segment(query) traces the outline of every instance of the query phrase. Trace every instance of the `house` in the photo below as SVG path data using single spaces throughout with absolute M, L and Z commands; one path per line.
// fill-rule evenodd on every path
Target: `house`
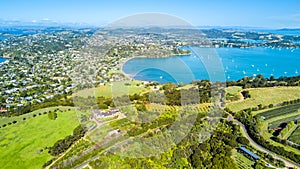
M 113 136 L 119 134 L 120 132 L 120 130 L 118 129 L 114 130 L 113 130 L 109 132 L 108 133 L 109 136 Z
M 6 113 L 7 111 L 7 109 L 5 108 L 0 107 L 0 113 Z
M 103 111 L 102 112 L 99 110 L 94 110 L 93 113 L 94 113 L 91 118 L 97 118 L 95 119 L 100 118 L 105 118 L 117 116 L 118 112 L 118 109 L 117 108 L 113 108 L 111 109 L 107 112 Z

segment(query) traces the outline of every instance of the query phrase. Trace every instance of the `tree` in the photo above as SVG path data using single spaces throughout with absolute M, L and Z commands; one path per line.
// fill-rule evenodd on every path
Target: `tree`
M 238 137 L 237 137 L 236 141 L 241 144 L 244 145 L 248 145 L 249 144 L 249 140 L 246 138 L 242 136 Z
M 57 113 L 55 112 L 49 112 L 48 114 L 48 118 L 52 120 L 55 120 L 57 117 Z

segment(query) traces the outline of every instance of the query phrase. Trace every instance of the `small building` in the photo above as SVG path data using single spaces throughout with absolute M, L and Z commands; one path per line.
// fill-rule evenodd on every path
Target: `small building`
M 0 107 L 0 113 L 6 113 L 7 111 L 7 109 L 5 108 Z
M 252 159 L 257 160 L 260 158 L 258 156 L 249 150 L 242 146 L 242 147 L 239 148 L 239 150 L 248 155 L 249 155 Z
M 114 130 L 113 130 L 109 132 L 108 133 L 109 136 L 113 136 L 119 134 L 120 132 L 120 130 L 118 129 Z

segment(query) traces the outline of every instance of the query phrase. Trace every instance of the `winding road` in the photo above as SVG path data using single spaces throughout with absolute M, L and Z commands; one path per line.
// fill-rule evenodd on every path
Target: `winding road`
M 300 169 L 300 165 L 290 161 L 274 153 L 266 149 L 258 144 L 253 140 L 252 139 L 249 135 L 247 131 L 247 130 L 243 124 L 236 120 L 234 120 L 235 123 L 241 127 L 242 131 L 245 135 L 248 140 L 249 140 L 251 145 L 257 149 L 265 153 L 270 154 L 276 159 L 283 161 L 286 167 L 296 168 Z

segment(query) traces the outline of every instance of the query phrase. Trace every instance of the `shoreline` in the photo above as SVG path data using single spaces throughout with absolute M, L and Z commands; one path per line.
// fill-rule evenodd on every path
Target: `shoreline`
M 138 57 L 129 57 L 131 58 L 126 58 L 124 61 L 123 59 L 119 66 L 119 69 L 122 74 L 127 78 L 130 80 L 135 80 L 128 75 L 130 74 L 126 74 L 123 70 L 123 67 L 126 62 L 132 59 L 136 58 Z
M 156 59 L 161 58 L 167 58 L 177 56 L 186 56 L 191 55 L 191 52 L 187 54 L 173 54 L 163 57 L 155 57 L 139 56 L 135 56 L 127 58 L 120 63 L 119 68 L 120 72 L 127 78 L 130 80 L 138 80 L 131 77 L 130 76 L 130 75 L 125 73 L 123 70 L 123 68 L 124 64 L 130 60 L 138 58 L 158 58 Z M 143 81 L 145 80 L 141 80 L 139 81 Z

